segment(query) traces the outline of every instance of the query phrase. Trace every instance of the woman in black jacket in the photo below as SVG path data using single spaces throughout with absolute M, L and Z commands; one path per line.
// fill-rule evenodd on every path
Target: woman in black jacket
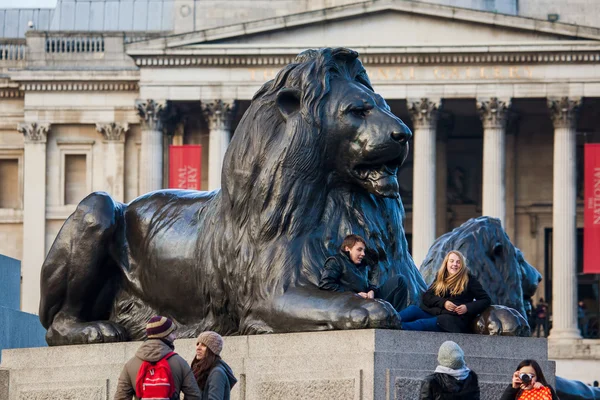
M 475 277 L 469 273 L 464 256 L 458 251 L 452 250 L 445 257 L 433 283 L 423 295 L 421 307 L 410 306 L 400 312 L 402 323 L 402 329 L 407 330 L 430 331 L 443 331 L 455 333 L 469 333 L 471 322 L 484 310 L 492 304 L 489 296 Z
M 512 378 L 512 383 L 507 387 L 500 400 L 527 400 L 531 399 L 544 400 L 559 400 L 555 391 L 547 382 L 540 366 L 535 360 L 527 359 L 520 362 Z

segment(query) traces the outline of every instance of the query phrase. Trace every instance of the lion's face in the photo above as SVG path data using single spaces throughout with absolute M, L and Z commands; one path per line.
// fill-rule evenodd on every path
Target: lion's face
M 326 169 L 334 173 L 336 179 L 341 183 L 356 185 L 377 196 L 386 197 L 399 197 L 399 189 L 397 175 L 398 169 L 406 159 L 409 149 L 408 140 L 412 135 L 411 131 L 399 118 L 392 114 L 383 98 L 359 83 L 338 78 L 331 81 L 331 90 L 324 108 L 324 123 L 322 127 L 322 134 L 326 135 Z

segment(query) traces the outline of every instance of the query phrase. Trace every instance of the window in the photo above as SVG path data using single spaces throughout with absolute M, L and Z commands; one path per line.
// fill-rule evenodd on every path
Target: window
M 0 149 L 0 210 L 5 210 L 11 214 L 15 209 L 22 210 L 23 206 L 23 148 L 10 148 L 4 147 Z
M 0 159 L 0 208 L 16 209 L 20 207 L 19 172 L 19 159 Z
M 72 205 L 76 205 L 85 197 L 92 192 L 92 147 L 95 141 L 82 138 L 58 138 L 57 143 L 60 154 L 60 169 L 59 206 Z
M 86 154 L 65 154 L 65 167 L 64 171 L 65 175 L 64 194 L 64 204 L 78 204 L 83 198 L 89 194 L 87 183 L 87 179 Z

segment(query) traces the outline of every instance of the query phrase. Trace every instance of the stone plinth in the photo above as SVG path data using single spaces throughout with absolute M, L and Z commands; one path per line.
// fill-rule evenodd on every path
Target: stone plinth
M 547 360 L 547 343 L 545 339 L 497 337 L 470 335 L 382 330 L 342 331 L 226 337 L 223 357 L 231 366 L 239 382 L 233 389 L 232 400 L 273 399 L 344 399 L 415 399 L 411 396 L 418 391 L 421 379 L 436 368 L 438 347 L 446 340 L 454 340 L 465 349 L 467 364 L 480 375 L 485 399 L 496 399 L 509 381 L 515 367 L 522 359 L 533 358 L 539 361 L 547 377 L 554 383 L 554 363 Z M 4 350 L 1 367 L 10 371 L 10 400 L 29 398 L 110 399 L 114 394 L 118 376 L 125 361 L 134 355 L 139 343 L 128 343 L 11 350 Z M 176 351 L 189 361 L 194 355 L 194 338 L 176 341 Z

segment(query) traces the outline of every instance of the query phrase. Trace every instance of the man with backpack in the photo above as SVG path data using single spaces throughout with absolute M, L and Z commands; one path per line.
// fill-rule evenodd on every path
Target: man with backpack
M 134 395 L 139 399 L 151 399 L 172 400 L 180 398 L 180 391 L 185 395 L 186 400 L 201 400 L 201 394 L 194 376 L 188 363 L 174 351 L 175 325 L 170 319 L 160 316 L 152 317 L 146 327 L 147 339 L 138 349 L 135 356 L 126 363 L 120 375 L 114 400 L 131 400 Z

